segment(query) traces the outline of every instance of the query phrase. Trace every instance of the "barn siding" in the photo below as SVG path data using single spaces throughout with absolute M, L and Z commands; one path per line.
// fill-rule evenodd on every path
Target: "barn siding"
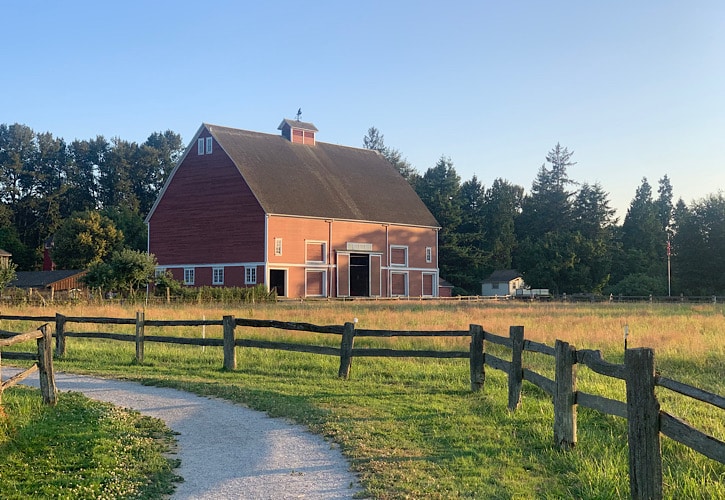
M 220 147 L 214 147 L 211 155 L 197 155 L 195 147 L 179 166 L 149 221 L 149 251 L 155 255 L 160 266 L 181 265 L 200 263 L 251 262 L 263 262 L 264 242 L 264 213 L 235 166 Z
M 348 296 L 350 292 L 346 266 L 350 253 L 372 253 L 370 296 L 389 296 L 389 255 L 391 245 L 408 246 L 408 266 L 394 266 L 395 271 L 406 271 L 408 276 L 408 293 L 411 297 L 424 295 L 423 282 L 423 272 L 437 274 L 437 233 L 433 229 L 350 221 L 326 221 L 322 219 L 308 219 L 300 217 L 269 216 L 268 227 L 267 249 L 270 266 L 276 268 L 288 268 L 288 297 L 304 296 L 306 280 L 304 269 L 310 269 L 309 241 L 318 241 L 326 243 L 323 267 L 328 271 L 325 277 L 328 296 Z M 282 238 L 282 255 L 274 256 L 275 238 Z M 348 243 L 369 244 L 370 250 L 348 249 Z M 426 262 L 426 247 L 433 249 L 431 262 Z M 425 291 L 425 295 L 431 295 L 430 285 Z M 313 260 L 317 263 L 320 256 L 316 255 Z M 338 261 L 337 252 L 341 252 Z M 316 264 L 313 268 L 322 268 Z

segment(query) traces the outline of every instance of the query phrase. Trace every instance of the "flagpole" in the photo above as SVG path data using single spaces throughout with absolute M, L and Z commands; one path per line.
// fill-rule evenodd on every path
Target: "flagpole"
M 667 245 L 667 262 L 668 284 L 668 297 L 671 297 L 671 245 L 669 236 L 668 234 Z

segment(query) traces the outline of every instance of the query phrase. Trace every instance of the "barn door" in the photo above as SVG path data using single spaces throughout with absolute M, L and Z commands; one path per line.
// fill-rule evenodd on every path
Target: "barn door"
M 350 297 L 350 282 L 349 278 L 350 268 L 349 264 L 350 262 L 350 254 L 338 253 L 337 256 L 337 297 Z

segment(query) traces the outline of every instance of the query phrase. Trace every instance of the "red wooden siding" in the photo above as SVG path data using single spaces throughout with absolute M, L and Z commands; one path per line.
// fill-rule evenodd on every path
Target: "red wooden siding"
M 268 216 L 267 256 L 271 267 L 288 269 L 288 284 L 287 297 L 310 295 L 311 286 L 316 292 L 320 274 L 316 275 L 315 284 L 309 283 L 309 270 L 326 271 L 323 278 L 326 292 L 331 296 L 350 296 L 349 258 L 352 253 L 370 254 L 370 296 L 390 296 L 391 281 L 396 295 L 405 295 L 407 282 L 409 296 L 436 295 L 433 284 L 437 278 L 437 232 L 432 229 L 348 221 L 331 221 L 279 216 Z M 391 276 L 389 267 L 391 260 L 391 244 L 407 247 L 398 249 L 397 262 L 403 265 L 392 266 L 392 270 L 406 273 Z M 275 238 L 282 238 L 282 255 L 274 255 Z M 432 249 L 432 262 L 426 262 L 426 246 Z M 428 274 L 425 291 L 423 274 Z M 407 251 L 407 267 L 404 264 Z
M 194 146 L 177 170 L 149 221 L 149 251 L 155 255 L 160 266 L 225 263 L 260 262 L 264 260 L 264 213 L 234 165 L 221 148 L 214 144 L 212 155 L 198 155 Z

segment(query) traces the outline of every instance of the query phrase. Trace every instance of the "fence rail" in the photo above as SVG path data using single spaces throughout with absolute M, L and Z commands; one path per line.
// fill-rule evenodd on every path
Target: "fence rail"
M 0 348 L 35 340 L 37 345 L 37 353 L 10 353 L 6 357 L 10 359 L 35 359 L 36 363 L 29 368 L 17 374 L 6 381 L 2 381 L 2 354 L 0 351 L 0 406 L 2 402 L 2 395 L 5 389 L 14 386 L 35 372 L 39 372 L 41 394 L 44 404 L 54 406 L 57 402 L 57 392 L 53 367 L 52 336 L 51 329 L 47 323 L 36 329 L 25 333 L 0 332 Z
M 102 338 L 136 343 L 136 361 L 143 364 L 145 342 L 154 342 L 223 347 L 225 369 L 236 370 L 236 347 L 245 347 L 291 351 L 336 356 L 340 358 L 339 377 L 349 379 L 353 357 L 420 357 L 469 359 L 472 391 L 484 390 L 487 366 L 505 372 L 508 379 L 508 407 L 513 411 L 520 407 L 523 380 L 529 382 L 551 396 L 554 408 L 553 437 L 556 444 L 565 450 L 574 447 L 577 441 L 577 406 L 627 419 L 628 429 L 630 491 L 632 498 L 662 499 L 662 471 L 660 433 L 712 459 L 725 464 L 725 442 L 694 428 L 680 419 L 661 410 L 655 395 L 655 385 L 725 410 L 725 397 L 657 374 L 654 367 L 654 350 L 641 348 L 626 350 L 624 364 L 611 363 L 603 359 L 600 351 L 578 349 L 558 339 L 554 346 L 524 339 L 524 327 L 512 326 L 507 337 L 484 331 L 480 325 L 470 325 L 468 330 L 420 331 L 356 330 L 354 324 L 320 326 L 304 323 L 248 319 L 225 316 L 220 320 L 146 320 L 143 312 L 138 312 L 135 319 L 67 317 L 59 314 L 53 317 L 12 316 L 0 315 L 0 320 L 55 320 L 56 356 L 64 356 L 67 338 Z M 363 337 L 382 338 L 405 337 L 466 337 L 470 339 L 469 351 L 453 351 L 355 347 L 355 339 Z M 237 337 L 237 328 L 266 328 L 336 335 L 341 337 L 340 347 L 323 346 Z M 583 365 L 600 375 L 624 381 L 626 386 L 626 402 L 576 390 L 577 365 Z M 145 335 L 146 327 L 208 326 L 223 326 L 223 338 L 191 338 Z M 135 334 L 67 331 L 68 323 L 85 323 L 135 325 Z M 523 352 L 539 353 L 554 358 L 554 380 L 523 366 Z M 486 342 L 502 346 L 511 351 L 511 360 L 505 360 L 486 352 Z M 0 330 L 0 338 L 9 334 Z

